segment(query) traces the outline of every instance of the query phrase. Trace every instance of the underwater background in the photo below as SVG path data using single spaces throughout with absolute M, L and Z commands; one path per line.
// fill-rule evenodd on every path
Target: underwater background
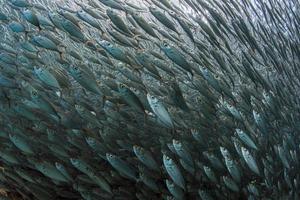
M 79 199 L 88 200 L 157 200 L 270 199 L 299 199 L 300 164 L 299 123 L 300 100 L 299 96 L 300 48 L 300 1 L 294 0 L 107 0 L 0 0 L 0 199 L 49 200 Z

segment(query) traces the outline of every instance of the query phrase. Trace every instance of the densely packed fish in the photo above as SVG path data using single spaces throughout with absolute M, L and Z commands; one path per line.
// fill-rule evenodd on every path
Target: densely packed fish
M 86 200 L 103 199 L 127 200 L 182 199 L 299 199 L 300 165 L 299 125 L 300 103 L 299 93 L 300 83 L 300 2 L 296 0 L 182 0 L 178 1 L 160 0 L 86 0 L 62 1 L 0 0 L 0 25 L 1 29 L 0 56 L 0 147 L 0 189 L 1 199 L 9 199 L 11 195 L 26 199 L 50 200 L 55 199 L 82 199 Z

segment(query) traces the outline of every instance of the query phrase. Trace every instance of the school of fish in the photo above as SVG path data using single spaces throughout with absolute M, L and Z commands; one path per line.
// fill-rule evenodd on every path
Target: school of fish
M 299 199 L 300 183 L 300 92 L 300 0 L 85 0 L 0 0 L 0 199 L 13 199 L 10 195 L 27 200 L 57 200 L 72 199 L 95 200 L 101 199 L 126 200 L 180 200 L 245 199 L 249 200 L 264 199 Z

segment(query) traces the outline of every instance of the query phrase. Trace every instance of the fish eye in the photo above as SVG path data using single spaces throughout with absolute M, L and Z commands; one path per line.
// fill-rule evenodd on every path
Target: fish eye
M 32 91 L 32 95 L 35 96 L 37 96 L 37 92 L 36 91 Z
M 123 84 L 120 85 L 121 88 L 125 88 L 125 85 Z
M 168 47 L 168 44 L 166 43 L 163 44 L 164 47 Z

